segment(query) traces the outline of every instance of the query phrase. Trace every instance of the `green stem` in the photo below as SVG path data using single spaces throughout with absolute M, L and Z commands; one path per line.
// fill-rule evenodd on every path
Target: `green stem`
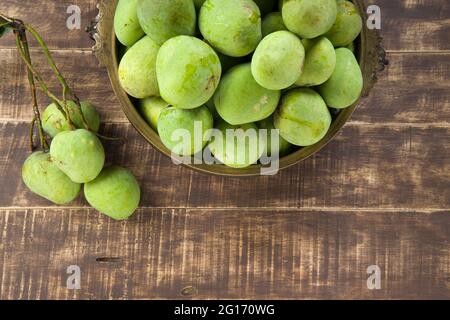
M 33 128 L 35 124 L 37 122 L 38 129 L 40 138 L 41 146 L 46 153 L 49 148 L 48 142 L 46 141 L 45 136 L 43 129 L 42 122 L 38 105 L 36 89 L 36 85 L 34 79 L 33 73 L 28 69 L 27 71 L 29 84 L 31 89 L 34 117 L 32 123 Z M 31 57 L 25 32 L 16 31 L 16 44 L 19 50 L 23 55 L 24 60 L 31 65 Z M 34 149 L 33 137 L 31 136 L 30 140 L 31 149 Z M 32 128 L 31 132 L 34 133 Z
M 65 104 L 55 95 L 50 91 L 39 73 L 27 59 L 26 56 L 25 50 L 21 47 L 19 45 L 18 50 L 19 48 L 19 53 L 22 59 L 27 67 L 29 72 L 31 72 L 39 85 L 39 87 L 43 93 L 47 95 L 55 104 L 62 113 L 66 115 L 67 119 L 70 125 L 71 123 L 71 119 L 70 119 L 68 110 L 65 108 Z
M 29 137 L 30 151 L 33 152 L 34 150 L 34 129 L 36 120 L 36 116 L 35 118 L 34 116 L 30 124 L 29 133 Z
M 70 88 L 65 79 L 59 70 L 45 42 L 40 35 L 36 32 L 32 26 L 25 24 L 25 29 L 34 37 L 41 47 L 47 59 L 47 60 L 56 76 L 64 89 L 65 90 L 70 93 L 75 100 L 78 100 L 78 98 L 71 88 Z
M 77 106 L 81 115 L 83 125 L 85 129 L 89 129 L 89 127 L 82 111 L 80 101 L 78 97 L 75 93 L 69 86 L 66 80 L 61 73 L 54 60 L 45 42 L 39 34 L 35 31 L 33 27 L 29 25 L 25 25 L 26 30 L 32 34 L 41 47 L 47 60 L 51 67 L 58 80 L 63 88 L 63 101 L 66 110 L 67 108 L 66 96 L 68 92 L 69 93 Z

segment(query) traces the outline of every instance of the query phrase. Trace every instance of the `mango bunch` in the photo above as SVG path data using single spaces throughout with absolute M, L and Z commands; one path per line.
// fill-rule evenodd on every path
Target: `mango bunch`
M 185 156 L 194 155 L 208 146 L 216 158 L 226 165 L 241 168 L 257 163 L 264 151 L 271 153 L 278 151 L 283 156 L 296 148 L 314 145 L 325 137 L 332 123 L 330 108 L 339 109 L 350 107 L 359 99 L 363 88 L 363 77 L 354 52 L 354 42 L 362 31 L 363 22 L 357 8 L 351 1 L 342 0 L 119 0 L 114 22 L 116 36 L 125 49 L 118 68 L 119 78 L 123 89 L 138 101 L 136 105 L 142 115 L 159 135 L 164 145 L 174 153 Z M 244 131 L 248 129 L 278 129 L 280 136 L 279 150 L 273 150 L 269 142 L 257 148 L 225 148 L 233 139 L 213 139 L 206 137 L 199 143 L 177 144 L 174 135 L 177 129 L 182 129 L 194 136 L 194 122 L 201 122 L 203 131 L 214 128 L 224 132 L 228 130 Z
M 35 152 L 28 157 L 22 168 L 22 178 L 27 187 L 34 193 L 58 205 L 68 204 L 77 198 L 84 183 L 84 193 L 89 204 L 99 211 L 117 220 L 127 219 L 134 213 L 140 202 L 140 188 L 134 176 L 126 169 L 116 166 L 105 167 L 105 152 L 102 143 L 96 134 L 100 126 L 100 116 L 92 104 L 85 102 L 78 104 L 73 101 L 67 101 L 65 109 L 55 103 L 48 106 L 42 115 L 42 125 L 47 135 L 53 138 L 49 152 Z

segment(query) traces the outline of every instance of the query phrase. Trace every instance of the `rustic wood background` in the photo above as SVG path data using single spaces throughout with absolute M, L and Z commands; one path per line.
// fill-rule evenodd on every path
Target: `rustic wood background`
M 115 222 L 89 209 L 82 198 L 66 208 L 56 207 L 28 192 L 20 180 L 20 167 L 27 155 L 27 133 L 31 111 L 25 71 L 14 49 L 11 35 L 0 41 L 0 299 L 31 299 L 256 298 L 260 299 L 373 298 L 450 298 L 450 2 L 446 0 L 374 0 L 382 8 L 382 33 L 391 65 L 382 75 L 370 98 L 364 102 L 336 140 L 316 156 L 274 177 L 235 179 L 202 175 L 174 165 L 150 147 L 132 128 L 122 113 L 110 86 L 106 72 L 93 57 L 90 49 L 93 44 L 83 30 L 68 31 L 65 25 L 68 5 L 77 4 L 82 10 L 83 29 L 96 14 L 96 0 L 1 0 L 0 10 L 33 24 L 47 40 L 58 63 L 81 97 L 99 106 L 105 123 L 103 130 L 107 135 L 126 137 L 126 142 L 107 142 L 108 161 L 128 167 L 137 175 L 143 190 L 142 207 L 129 222 Z M 66 289 L 66 268 L 71 265 L 80 265 L 82 290 Z M 382 272 L 382 290 L 368 290 L 366 269 L 369 265 L 378 265 Z M 46 75 L 51 75 L 35 47 L 32 53 Z

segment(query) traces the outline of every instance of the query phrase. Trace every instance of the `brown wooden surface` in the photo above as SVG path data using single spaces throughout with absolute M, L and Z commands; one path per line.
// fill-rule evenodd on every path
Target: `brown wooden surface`
M 125 142 L 107 142 L 108 161 L 128 167 L 137 175 L 143 190 L 142 209 L 128 222 L 114 222 L 88 208 L 82 197 L 64 209 L 53 206 L 28 192 L 20 180 L 20 167 L 27 154 L 27 131 L 31 113 L 24 69 L 13 49 L 12 36 L 0 41 L 0 299 L 197 298 L 278 298 L 285 299 L 314 298 L 450 298 L 450 41 L 450 9 L 448 1 L 386 0 L 370 2 L 381 6 L 383 19 L 382 32 L 391 65 L 382 75 L 370 98 L 364 102 L 336 140 L 314 157 L 273 177 L 238 179 L 202 175 L 175 165 L 152 149 L 134 130 L 123 115 L 111 89 L 106 73 L 90 53 L 92 43 L 82 30 L 69 31 L 65 28 L 66 10 L 71 3 L 81 5 L 83 27 L 96 15 L 95 0 L 59 1 L 1 0 L 0 10 L 30 22 L 45 36 L 59 65 L 82 98 L 98 105 L 105 123 L 102 129 L 106 134 L 125 137 Z M 66 289 L 66 267 L 79 264 L 82 272 L 82 290 L 74 291 Z M 382 290 L 368 290 L 366 268 L 376 264 L 382 269 Z M 35 47 L 32 51 L 45 76 L 50 75 Z

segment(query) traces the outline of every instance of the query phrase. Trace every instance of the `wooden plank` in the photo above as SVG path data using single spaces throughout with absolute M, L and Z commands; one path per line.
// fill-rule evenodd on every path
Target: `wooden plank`
M 49 47 L 53 49 L 90 49 L 94 43 L 89 37 L 85 30 L 98 13 L 96 6 L 98 2 L 97 0 L 60 0 L 46 1 L 24 0 L 2 0 L 1 11 L 9 16 L 21 19 L 25 22 L 33 26 L 44 39 Z M 81 12 L 81 29 L 69 30 L 66 23 L 72 13 L 67 13 L 68 8 L 73 5 L 78 6 Z M 13 35 L 9 35 L 0 41 L 0 47 L 15 47 L 15 41 Z M 33 40 L 30 35 L 30 45 L 36 47 L 38 43 Z
M 200 174 L 173 164 L 171 160 L 154 151 L 129 124 L 106 125 L 103 131 L 107 136 L 124 138 L 124 142 L 106 142 L 107 161 L 127 167 L 136 174 L 142 186 L 143 195 L 142 206 L 166 208 L 248 208 L 361 208 L 414 210 L 426 208 L 435 210 L 450 209 L 450 127 L 423 127 L 366 125 L 362 126 L 348 125 L 331 144 L 314 157 L 273 177 L 239 178 L 227 178 Z M 0 185 L 7 186 L 0 195 L 0 207 L 47 207 L 49 203 L 34 196 L 26 190 L 20 179 L 20 167 L 27 155 L 28 144 L 27 139 L 28 127 L 27 123 L 1 123 L 0 131 Z M 78 200 L 73 206 L 83 205 L 84 201 Z
M 450 31 L 450 3 L 446 0 L 438 0 L 428 1 L 414 0 L 404 1 L 379 0 L 375 2 L 366 0 L 366 4 L 376 4 L 381 8 L 382 20 L 382 27 L 380 31 L 384 39 L 385 49 L 395 51 L 435 51 L 450 50 L 450 43 L 447 38 Z M 51 48 L 57 49 L 78 48 L 86 49 L 91 47 L 92 43 L 84 32 L 85 28 L 97 13 L 96 4 L 98 0 L 68 0 L 48 1 L 39 4 L 39 11 L 35 0 L 2 0 L 2 10 L 12 16 L 19 17 L 36 27 L 42 34 L 48 42 Z M 69 31 L 66 26 L 66 21 L 69 16 L 66 12 L 68 7 L 73 4 L 80 6 L 82 17 L 82 29 Z M 14 42 L 11 36 L 0 42 L 0 47 L 12 47 Z
M 382 20 L 382 24 L 380 32 L 384 39 L 384 46 L 387 50 L 394 51 L 431 51 L 450 50 L 450 43 L 447 38 L 450 33 L 450 2 L 446 0 L 423 1 L 419 0 L 396 1 L 388 0 L 378 0 L 376 1 L 366 1 L 366 3 L 378 5 L 381 9 Z
M 154 298 L 167 299 L 220 299 L 224 298 L 273 299 L 382 299 L 450 298 L 449 274 L 450 254 L 450 212 L 340 212 L 332 211 L 314 212 L 251 210 L 244 213 L 240 210 L 140 210 L 129 222 L 115 222 L 90 210 L 33 210 L 20 209 L 0 211 L 0 229 L 2 233 L 0 244 L 0 299 L 134 299 Z M 81 290 L 73 291 L 66 288 L 67 268 L 72 264 L 81 268 Z M 368 290 L 367 285 L 367 267 L 377 265 L 381 272 L 381 290 Z
M 363 99 L 359 108 L 353 118 L 355 122 L 386 123 L 427 123 L 450 124 L 450 54 L 390 54 L 391 65 L 380 77 L 377 85 L 368 99 Z M 61 67 L 62 71 L 82 99 L 90 101 L 97 105 L 102 115 L 102 119 L 107 122 L 127 122 L 109 82 L 106 70 L 99 65 L 95 57 L 88 52 L 78 52 L 59 52 L 55 54 L 55 58 Z M 29 121 L 32 116 L 31 103 L 25 70 L 21 64 L 17 55 L 12 50 L 0 50 L 0 120 Z M 48 68 L 43 68 L 44 60 L 41 55 L 36 55 L 36 63 L 42 68 L 42 72 L 46 79 L 52 79 L 49 83 L 52 90 L 56 93 L 60 92 L 59 85 Z M 48 103 L 48 99 L 41 98 L 43 107 Z

